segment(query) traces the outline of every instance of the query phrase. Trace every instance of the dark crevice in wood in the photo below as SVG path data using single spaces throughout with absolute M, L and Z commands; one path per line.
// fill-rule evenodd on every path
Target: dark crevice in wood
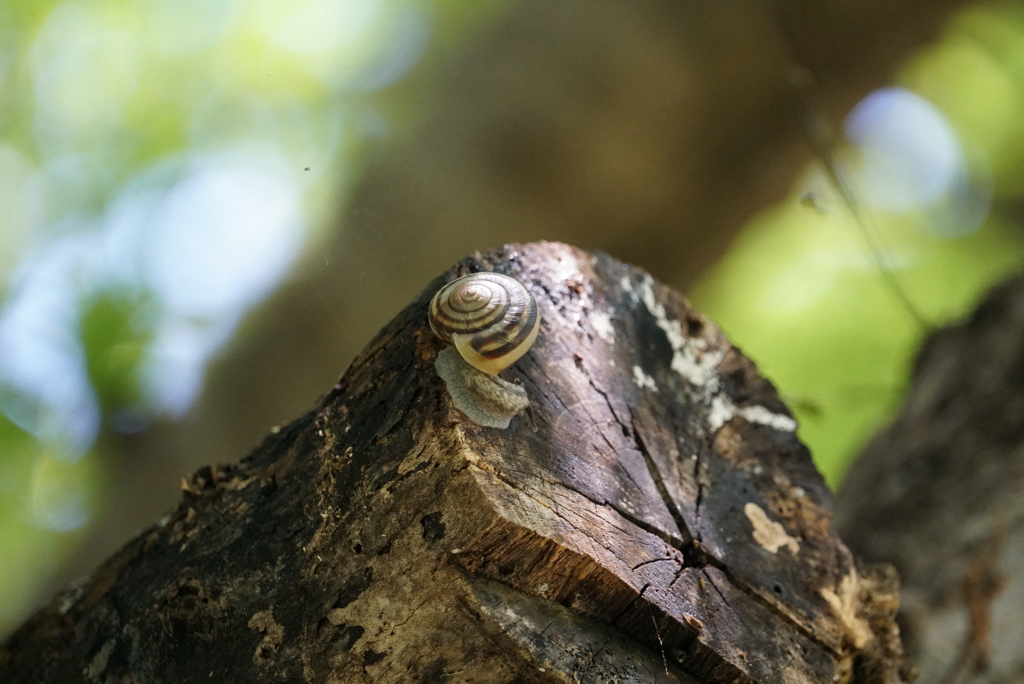
M 694 481 L 697 485 L 697 491 L 694 502 L 694 516 L 698 532 L 694 536 L 697 542 L 702 541 L 700 532 L 699 531 L 702 527 L 703 517 L 702 513 L 705 493 L 705 487 L 702 481 L 701 470 L 705 446 L 703 441 L 699 441 L 698 447 L 695 451 L 693 474 Z
M 650 564 L 670 561 L 678 563 L 679 559 L 675 557 L 665 557 L 663 558 L 657 558 L 644 561 L 643 562 L 631 567 L 631 571 L 635 571 L 639 568 Z
M 645 531 L 657 537 L 669 545 L 682 551 L 685 547 L 685 542 L 678 538 L 668 534 L 656 527 L 649 524 L 633 515 L 614 506 L 609 506 L 613 510 L 632 524 Z
M 682 551 L 692 544 L 693 537 L 684 517 L 669 493 L 663 478 L 635 425 L 635 419 L 633 419 L 631 429 L 633 439 L 642 455 L 660 496 L 664 502 L 677 526 L 684 541 L 676 547 Z
M 625 434 L 632 428 L 618 415 L 613 404 L 610 400 L 606 391 L 597 384 L 588 370 L 585 364 L 581 363 L 576 363 L 587 379 L 589 384 L 596 392 L 602 396 L 608 406 L 610 411 L 618 423 Z M 680 528 L 681 534 L 685 528 Z
M 640 589 L 636 597 L 616 614 L 610 617 L 608 623 L 613 626 L 617 625 L 623 616 L 635 610 L 636 606 L 642 603 L 644 595 L 650 586 L 650 583 L 645 583 Z

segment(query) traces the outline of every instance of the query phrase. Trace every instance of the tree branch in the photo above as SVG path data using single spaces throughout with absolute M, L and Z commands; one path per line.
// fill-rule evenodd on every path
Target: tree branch
M 892 578 L 857 568 L 848 550 L 829 528 L 831 497 L 774 389 L 709 321 L 646 272 L 556 243 L 535 243 L 468 259 L 435 281 L 375 338 L 315 409 L 274 434 L 239 465 L 204 467 L 184 483 L 182 503 L 83 582 L 71 587 L 0 646 L 0 680 L 7 682 L 133 681 L 486 682 L 898 682 L 899 646 L 892 623 Z M 439 286 L 456 275 L 478 269 L 500 271 L 524 282 L 537 298 L 543 318 L 540 339 L 513 370 L 532 400 L 536 432 L 518 416 L 507 431 L 475 426 L 453 408 L 432 364 L 442 345 L 425 324 L 427 302 Z

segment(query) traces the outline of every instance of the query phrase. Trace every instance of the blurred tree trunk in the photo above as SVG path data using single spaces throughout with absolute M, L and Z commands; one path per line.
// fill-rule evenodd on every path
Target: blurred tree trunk
M 61 579 L 67 581 L 90 569 L 173 503 L 173 481 L 219 453 L 241 453 L 270 427 L 301 411 L 343 369 L 359 348 L 435 274 L 461 255 L 515 240 L 558 239 L 602 250 L 645 267 L 683 291 L 723 253 L 739 229 L 759 210 L 782 199 L 810 159 L 806 130 L 830 131 L 863 95 L 884 84 L 906 56 L 932 39 L 961 0 L 811 2 L 807 0 L 688 2 L 673 0 L 526 0 L 513 4 L 454 54 L 431 53 L 418 73 L 392 96 L 421 107 L 411 132 L 369 151 L 365 177 L 339 217 L 337 236 L 259 316 L 259 323 L 212 374 L 203 400 L 187 419 L 123 438 L 123 456 L 111 471 L 115 477 L 105 518 Z
M 913 382 L 899 417 L 872 442 L 850 470 L 839 497 L 837 527 L 854 552 L 867 559 L 895 563 L 903 580 L 901 622 L 909 653 L 921 672 L 921 681 L 945 684 L 1024 682 L 1024 314 L 1024 278 L 1018 277 L 994 289 L 967 321 L 933 333 L 918 355 Z
M 301 418 L 270 436 L 241 464 L 203 467 L 184 484 L 182 503 L 88 578 L 70 587 L 0 646 L 0 680 L 8 684 L 127 681 L 162 682 L 556 682 L 819 683 L 898 684 L 901 676 L 901 648 L 894 624 L 896 579 L 886 568 L 858 566 L 830 526 L 831 495 L 794 432 L 795 424 L 773 388 L 714 325 L 646 272 L 557 243 L 535 243 L 469 259 L 436 280 L 373 340 L 329 394 Z M 454 409 L 432 363 L 443 345 L 428 329 L 425 312 L 432 293 L 458 273 L 493 269 L 521 279 L 536 295 L 542 316 L 541 337 L 514 369 L 532 401 L 534 432 L 520 416 L 507 431 L 477 427 Z

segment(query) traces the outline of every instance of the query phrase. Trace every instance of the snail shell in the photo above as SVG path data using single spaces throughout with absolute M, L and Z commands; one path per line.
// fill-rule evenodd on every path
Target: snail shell
M 441 352 L 435 362 L 436 371 L 445 382 L 454 405 L 476 423 L 486 427 L 507 428 L 512 417 L 530 405 L 524 387 L 504 380 L 496 375 L 523 356 L 536 340 L 541 322 L 536 301 L 521 283 L 509 277 L 492 273 L 479 273 L 456 279 L 442 288 L 431 301 L 428 318 L 431 328 L 438 337 L 452 345 Z
M 496 375 L 523 356 L 536 340 L 540 324 L 540 317 L 536 301 L 522 283 L 510 277 L 494 273 L 478 273 L 456 279 L 442 288 L 431 301 L 428 319 L 433 332 L 444 341 L 454 345 L 461 355 L 469 364 L 487 374 Z

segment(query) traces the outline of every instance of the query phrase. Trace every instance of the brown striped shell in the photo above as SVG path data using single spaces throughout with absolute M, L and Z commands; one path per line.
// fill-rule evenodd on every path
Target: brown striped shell
M 444 341 L 454 345 L 462 357 L 471 365 L 487 374 L 496 375 L 523 356 L 536 340 L 540 324 L 540 316 L 536 301 L 522 283 L 510 277 L 494 273 L 478 273 L 459 278 L 449 283 L 436 293 L 430 304 L 428 319 L 432 330 Z

